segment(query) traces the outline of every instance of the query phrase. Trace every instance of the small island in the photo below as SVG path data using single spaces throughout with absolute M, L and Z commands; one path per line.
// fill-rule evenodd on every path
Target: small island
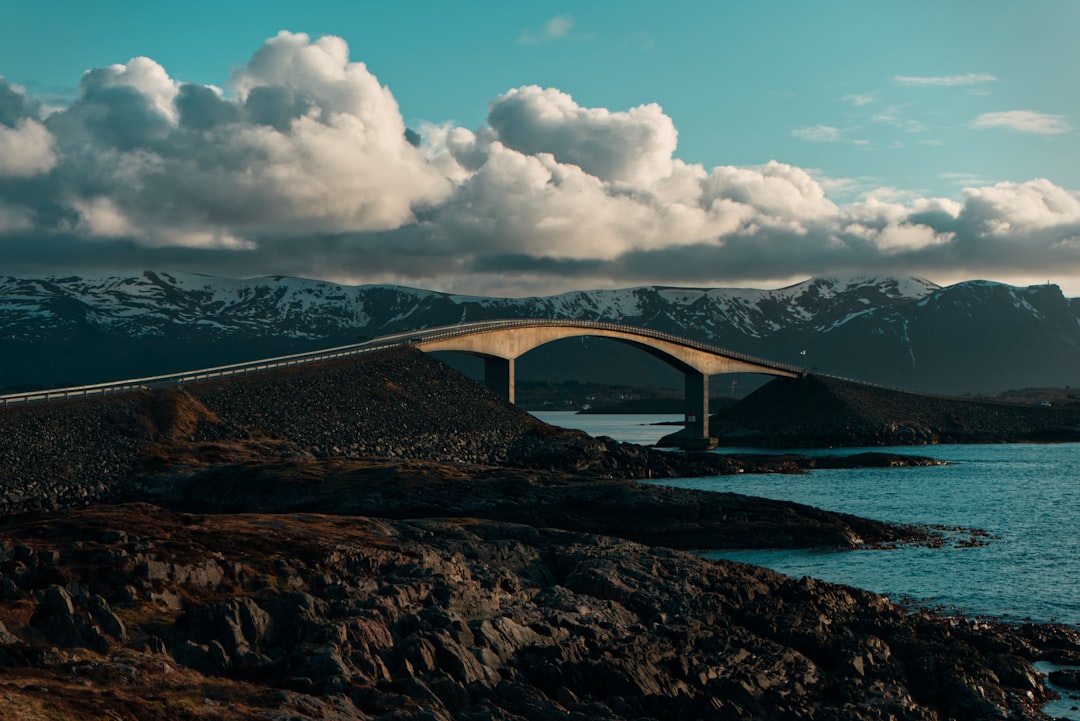
M 810 448 L 932 445 L 940 443 L 1080 442 L 1080 401 L 1069 399 L 1064 403 L 1017 401 L 913 393 L 814 374 L 798 379 L 776 378 L 739 401 L 718 410 L 710 419 L 710 432 L 721 445 L 773 448 Z M 663 438 L 657 445 L 678 445 L 678 433 Z

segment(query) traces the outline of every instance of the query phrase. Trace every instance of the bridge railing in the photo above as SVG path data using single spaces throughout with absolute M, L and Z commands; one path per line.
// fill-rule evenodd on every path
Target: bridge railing
M 662 340 L 775 369 L 801 374 L 805 370 L 796 366 L 764 359 L 666 333 L 624 324 L 577 320 L 522 319 L 518 320 L 482 321 L 388 335 L 368 341 L 317 351 L 312 351 L 182 372 L 71 387 L 0 395 L 0 407 L 104 396 L 216 380 L 349 357 L 397 346 L 415 344 L 511 328 L 556 326 L 615 331 Z
M 227 378 L 348 357 L 392 346 L 398 343 L 383 343 L 379 341 L 344 346 L 318 351 L 308 352 L 190 371 L 152 376 L 148 377 L 46 390 L 0 395 L 0 406 L 17 405 L 120 394 L 146 389 L 168 387 Z
M 804 367 L 766 359 L 668 333 L 630 325 L 606 322 L 575 320 L 526 319 L 522 320 L 490 321 L 480 321 L 407 334 L 419 337 L 424 341 L 438 340 L 510 328 L 531 327 L 576 327 L 621 332 L 670 342 L 687 347 L 771 368 L 801 374 L 806 372 Z

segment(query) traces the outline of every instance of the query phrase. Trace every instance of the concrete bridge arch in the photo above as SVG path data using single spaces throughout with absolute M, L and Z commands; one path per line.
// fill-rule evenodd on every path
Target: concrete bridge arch
M 515 361 L 519 356 L 553 341 L 584 336 L 609 338 L 649 353 L 682 373 L 684 377 L 686 433 L 690 439 L 709 439 L 709 377 L 717 374 L 746 372 L 798 378 L 803 372 L 796 367 L 729 351 L 721 348 L 660 332 L 618 324 L 580 321 L 519 320 L 467 324 L 429 331 L 412 338 L 410 342 L 423 351 L 456 351 L 483 358 L 485 383 L 490 390 L 512 402 L 515 398 Z

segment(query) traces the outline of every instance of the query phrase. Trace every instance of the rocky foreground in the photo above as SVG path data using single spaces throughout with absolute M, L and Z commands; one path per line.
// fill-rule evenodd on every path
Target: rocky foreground
M 752 719 L 1036 719 L 1048 693 L 1030 664 L 1038 658 L 1080 662 L 1080 639 L 1074 629 L 1002 625 L 907 611 L 874 594 L 615 539 L 476 519 L 393 521 L 308 514 L 183 515 L 136 503 L 0 522 L 4 576 L 0 584 L 0 694 L 6 719 L 290 719 Z
M 547 427 L 425 355 L 405 349 L 325 366 L 95 401 L 0 410 L 0 717 L 17 719 L 276 719 L 283 721 L 366 719 L 851 719 L 1036 719 L 1049 693 L 1030 663 L 1041 658 L 1080 666 L 1080 636 L 1075 628 L 1007 625 L 910 611 L 876 595 L 840 586 L 788 578 L 751 566 L 705 560 L 678 550 L 711 547 L 833 547 L 943 542 L 941 534 L 786 503 L 644 485 L 626 479 L 745 472 L 800 472 L 817 464 L 901 465 L 934 461 L 881 453 L 850 460 L 669 453 Z

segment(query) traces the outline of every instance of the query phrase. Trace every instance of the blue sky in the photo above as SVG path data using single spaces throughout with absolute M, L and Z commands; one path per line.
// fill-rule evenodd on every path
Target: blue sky
M 0 121 L 0 152 L 9 147 L 7 170 L 0 156 L 0 263 L 17 273 L 164 266 L 221 274 L 290 273 L 353 282 L 400 282 L 434 288 L 515 294 L 643 283 L 706 285 L 768 284 L 828 273 L 918 274 L 943 283 L 977 276 L 1023 283 L 1049 278 L 1080 296 L 1080 95 L 1078 88 L 1080 2 L 697 2 L 459 3 L 292 2 L 84 3 L 0 0 L 0 72 L 23 110 Z M 357 150 L 348 131 L 331 136 L 285 123 L 259 139 L 289 158 L 245 169 L 281 180 L 271 197 L 248 197 L 282 213 L 267 224 L 199 197 L 168 215 L 150 203 L 168 192 L 159 175 L 133 172 L 151 157 L 172 164 L 197 136 L 171 105 L 183 85 L 220 88 L 223 100 L 247 113 L 226 132 L 197 127 L 206 154 L 234 148 L 269 122 L 252 114 L 251 88 L 274 88 L 305 104 L 289 122 L 318 107 L 323 130 L 341 113 L 391 136 L 397 123 L 422 133 L 421 160 Z M 263 54 L 296 53 L 330 35 L 348 44 L 341 68 L 361 62 L 394 101 L 367 114 L 360 80 L 353 103 L 339 107 L 292 77 L 255 72 L 252 56 L 283 29 L 296 35 Z M 293 193 L 284 184 L 313 154 L 307 142 L 340 142 L 360 166 L 384 170 L 388 185 L 307 165 Z M 173 129 L 142 144 L 118 140 L 117 128 L 130 128 L 132 102 L 150 103 Z M 336 198 L 313 195 L 312 182 L 330 175 L 343 191 L 372 197 L 342 211 Z M 596 211 L 544 190 L 581 184 Z M 101 88 L 138 90 L 126 106 Z M 547 173 L 547 183 L 508 193 L 538 173 Z M 83 72 L 120 64 L 131 72 L 105 71 L 85 82 Z M 91 184 L 93 158 L 113 164 Z M 141 72 L 128 61 L 148 57 L 159 70 Z M 201 178 L 178 195 L 195 196 Z M 103 136 L 99 121 L 116 124 Z M 558 124 L 544 123 L 557 108 Z

